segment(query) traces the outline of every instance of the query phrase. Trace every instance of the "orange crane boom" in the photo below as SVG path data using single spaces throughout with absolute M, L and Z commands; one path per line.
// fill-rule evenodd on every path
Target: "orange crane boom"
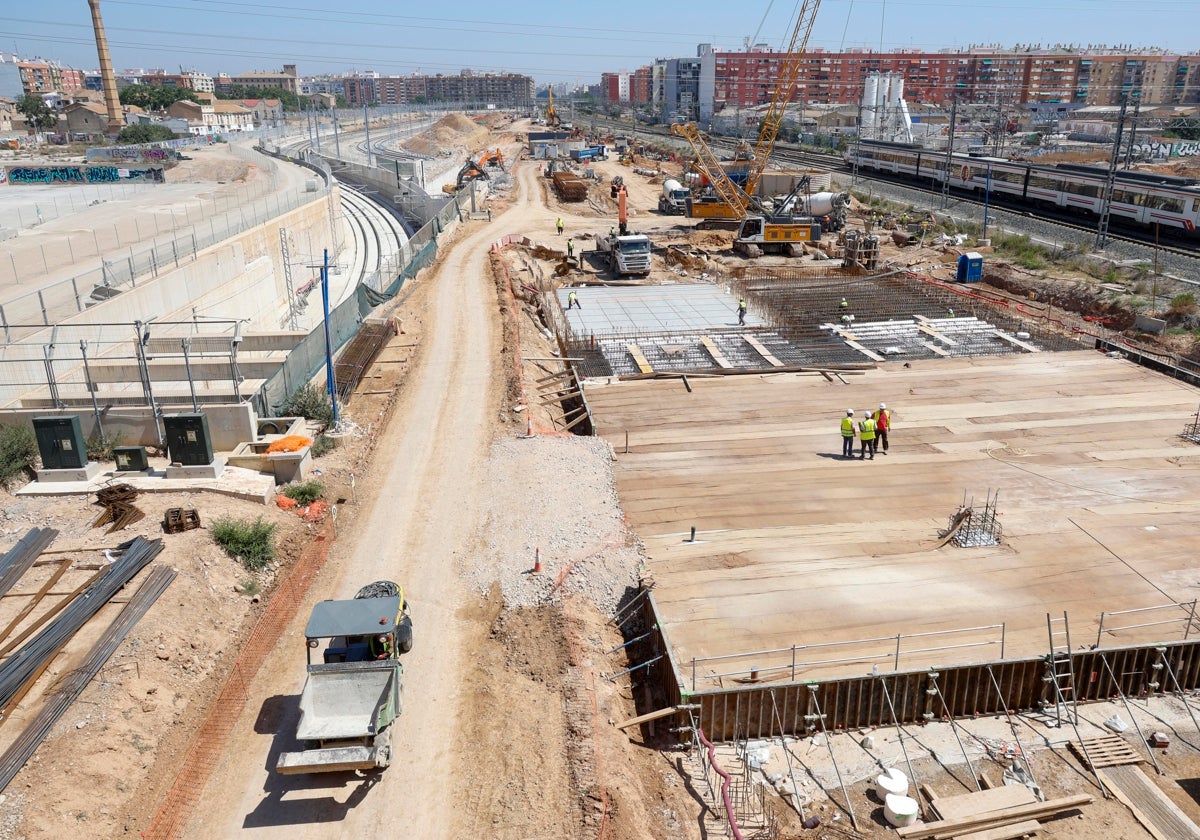
M 744 217 L 748 208 L 757 203 L 754 194 L 770 157 L 788 105 L 796 88 L 801 67 L 801 59 L 806 49 L 821 0 L 803 0 L 795 21 L 788 49 L 781 65 L 774 96 L 764 118 L 756 146 L 754 159 L 748 171 L 745 186 L 741 187 L 729 177 L 719 159 L 704 140 L 694 123 L 672 124 L 670 128 L 672 134 L 688 139 L 697 157 L 697 163 L 722 200 L 732 208 L 735 218 Z

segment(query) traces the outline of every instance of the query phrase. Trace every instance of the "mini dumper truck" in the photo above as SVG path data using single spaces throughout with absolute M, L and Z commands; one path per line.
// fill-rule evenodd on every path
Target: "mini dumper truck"
M 412 649 L 412 624 L 401 588 L 391 581 L 379 581 L 362 588 L 353 600 L 325 600 L 315 605 L 305 631 L 307 642 L 307 678 L 301 695 L 296 737 L 307 746 L 303 751 L 281 753 L 276 766 L 277 773 L 290 774 L 347 771 L 375 771 L 390 764 L 392 723 L 400 713 L 403 669 L 398 656 Z

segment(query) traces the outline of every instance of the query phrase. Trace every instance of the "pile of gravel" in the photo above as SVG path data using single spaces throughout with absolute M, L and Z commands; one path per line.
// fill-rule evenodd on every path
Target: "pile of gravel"
M 612 615 L 629 588 L 636 586 L 643 553 L 627 528 L 614 486 L 612 448 L 605 440 L 589 437 L 551 436 L 503 439 L 494 444 L 488 462 L 487 485 L 494 489 L 471 555 L 459 560 L 466 584 L 485 595 L 497 582 L 508 607 L 534 606 L 573 592 L 588 598 L 605 614 Z M 539 550 L 542 567 L 541 574 L 532 573 Z

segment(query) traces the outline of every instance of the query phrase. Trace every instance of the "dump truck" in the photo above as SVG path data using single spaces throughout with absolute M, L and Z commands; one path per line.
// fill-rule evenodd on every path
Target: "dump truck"
M 363 587 L 352 600 L 325 600 L 315 605 L 305 630 L 307 645 L 307 677 L 300 698 L 296 738 L 306 746 L 302 751 L 280 753 L 275 770 L 282 774 L 381 770 L 391 763 L 392 724 L 401 711 L 402 667 L 399 656 L 412 648 L 412 623 L 402 589 L 392 581 L 379 581 Z
M 666 179 L 662 185 L 662 191 L 658 201 L 658 208 L 660 212 L 669 215 L 683 215 L 687 213 L 690 190 L 684 187 L 677 179 Z
M 596 250 L 600 252 L 611 268 L 615 279 L 619 279 L 626 275 L 648 275 L 651 267 L 651 242 L 645 234 L 623 234 L 596 236 Z

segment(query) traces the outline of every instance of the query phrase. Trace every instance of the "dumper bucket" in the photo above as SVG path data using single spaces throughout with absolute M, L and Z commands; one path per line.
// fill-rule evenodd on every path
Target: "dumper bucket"
M 366 771 L 386 767 L 390 761 L 390 748 L 386 746 L 347 746 L 308 750 L 281 754 L 276 765 L 276 771 L 285 775 L 320 772 L 340 772 L 360 770 Z

